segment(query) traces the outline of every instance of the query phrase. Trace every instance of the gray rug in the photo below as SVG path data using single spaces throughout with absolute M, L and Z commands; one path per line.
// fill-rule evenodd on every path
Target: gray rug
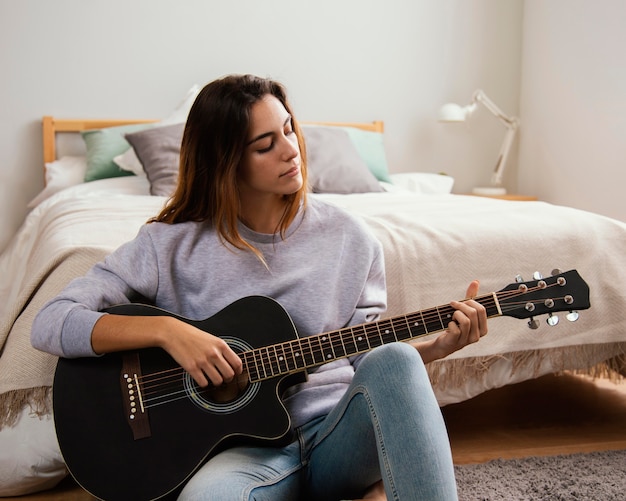
M 568 501 L 572 500 L 601 501 L 626 500 L 626 450 L 560 456 L 536 457 L 517 460 L 497 460 L 482 464 L 455 466 L 460 501 L 536 501 Z

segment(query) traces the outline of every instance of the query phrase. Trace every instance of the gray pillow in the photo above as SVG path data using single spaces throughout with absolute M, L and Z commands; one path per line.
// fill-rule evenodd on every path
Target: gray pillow
M 128 134 L 124 136 L 133 148 L 145 171 L 150 184 L 150 191 L 152 195 L 171 196 L 176 188 L 178 177 L 181 144 L 185 123 L 156 127 L 143 131 Z
M 314 193 L 337 193 L 342 194 L 372 192 L 379 192 L 383 190 L 377 179 L 370 171 L 345 130 L 335 127 L 313 126 L 303 126 L 302 129 L 306 144 L 309 185 Z

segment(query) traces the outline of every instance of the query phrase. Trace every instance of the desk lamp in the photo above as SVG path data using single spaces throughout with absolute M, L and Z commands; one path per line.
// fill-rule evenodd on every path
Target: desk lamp
M 502 178 L 506 163 L 520 120 L 516 117 L 510 117 L 504 114 L 495 103 L 488 98 L 482 90 L 476 90 L 469 105 L 462 107 L 458 104 L 450 103 L 443 105 L 439 114 L 439 121 L 444 122 L 457 122 L 466 121 L 476 109 L 479 102 L 483 105 L 496 117 L 503 123 L 506 128 L 506 132 L 492 176 L 491 181 L 491 186 L 487 187 L 477 187 L 473 189 L 473 193 L 478 195 L 497 196 L 506 194 L 506 190 L 502 185 Z

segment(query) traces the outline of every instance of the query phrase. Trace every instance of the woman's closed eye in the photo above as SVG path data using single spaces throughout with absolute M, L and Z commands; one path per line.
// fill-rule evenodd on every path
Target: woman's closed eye
M 260 145 L 260 148 L 256 150 L 258 154 L 259 153 L 265 153 L 271 151 L 275 145 L 275 143 L 274 139 L 272 139 L 267 146 L 263 145 Z M 286 127 L 283 133 L 286 137 L 288 137 L 296 133 L 295 132 L 290 126 Z
M 273 140 L 269 143 L 269 145 L 265 147 L 261 147 L 260 149 L 257 149 L 257 153 L 265 153 L 270 151 L 273 149 L 274 145 L 275 144 Z

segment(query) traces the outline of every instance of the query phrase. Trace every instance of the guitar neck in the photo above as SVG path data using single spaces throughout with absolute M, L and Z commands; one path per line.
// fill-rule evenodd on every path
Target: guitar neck
M 409 341 L 446 329 L 455 310 L 449 305 L 442 305 L 407 314 L 315 335 L 247 351 L 241 354 L 251 382 L 260 381 L 309 369 L 336 360 L 364 353 L 382 345 L 397 342 Z M 485 307 L 488 317 L 502 316 L 497 293 L 490 293 L 473 299 Z

